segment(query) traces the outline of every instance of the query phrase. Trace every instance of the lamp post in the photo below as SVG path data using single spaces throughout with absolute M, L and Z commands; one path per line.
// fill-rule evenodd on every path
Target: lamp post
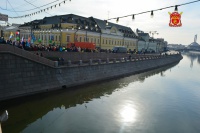
M 124 42 L 125 38 L 125 32 L 123 35 L 123 40 L 122 38 L 123 47 L 125 44 L 125 40 Z
M 101 44 L 99 45 L 100 47 L 101 50 L 101 45 L 102 35 L 102 31 L 100 31 L 100 40 L 98 42 Z
M 79 26 L 77 28 L 76 26 L 76 31 L 74 33 L 74 42 L 76 42 L 77 41 L 76 34 L 78 31 L 79 30 L 82 28 Z M 74 28 L 73 26 L 72 29 Z
M 86 32 L 86 42 L 88 42 L 87 36 L 87 32 L 88 26 L 86 24 L 85 28 Z
M 42 38 L 43 44 L 44 46 L 44 37 L 45 39 L 44 34 L 44 28 L 42 32 L 43 33 L 42 37 L 43 36 Z
M 46 29 L 46 37 L 45 35 L 46 39 L 46 45 L 48 45 L 49 39 L 48 29 Z
M 59 25 L 60 35 L 60 39 L 59 37 L 60 41 L 60 45 L 61 47 L 62 34 L 62 28 L 61 24 L 63 20 L 63 19 L 64 18 L 60 17 L 59 21 Z
M 33 21 L 30 26 L 30 36 L 32 36 L 33 28 Z
M 149 33 L 152 35 L 152 39 L 156 33 L 157 35 L 160 34 L 156 31 L 151 31 Z
M 156 51 L 158 54 L 159 50 L 160 42 L 157 43 Z

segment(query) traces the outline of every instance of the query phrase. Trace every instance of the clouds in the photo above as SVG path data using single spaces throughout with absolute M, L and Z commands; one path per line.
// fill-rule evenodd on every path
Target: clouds
M 39 14 L 32 16 L 28 18 L 16 19 L 9 19 L 9 23 L 22 23 L 37 19 L 42 19 L 42 18 L 50 16 L 49 14 L 53 15 L 74 14 L 86 17 L 92 16 L 103 20 L 105 19 L 119 17 L 121 16 L 134 14 L 142 12 L 161 8 L 174 5 L 178 5 L 182 3 L 190 2 L 192 0 L 179 0 L 175 1 L 159 0 L 138 0 L 140 1 L 130 0 L 116 1 L 110 0 L 71 0 L 71 2 L 68 0 L 63 4 L 59 7 L 55 8 L 54 6 L 52 10 L 47 11 L 48 13 L 43 12 Z M 163 38 L 170 43 L 186 44 L 190 44 L 193 39 L 194 34 L 200 34 L 200 11 L 199 13 L 200 2 L 192 4 L 179 7 L 178 6 L 179 12 L 183 11 L 182 20 L 183 26 L 178 28 L 173 28 L 168 26 L 170 18 L 168 12 L 173 12 L 175 8 L 171 8 L 155 12 L 154 13 L 154 17 L 150 19 L 150 13 L 143 14 L 135 16 L 135 20 L 133 22 L 131 16 L 126 18 L 119 18 L 119 24 L 131 27 L 134 31 L 137 27 L 138 28 L 145 31 L 158 31 L 159 35 L 155 36 L 156 37 Z M 55 2 L 45 7 L 50 7 L 50 6 L 63 1 L 64 0 L 26 0 L 30 3 L 28 3 L 23 0 L 8 0 L 12 5 L 12 7 L 5 0 L 1 0 L 1 5 L 0 7 L 6 9 L 13 10 L 12 8 L 17 11 L 22 10 L 26 10 L 36 8 L 32 5 L 41 6 L 47 3 Z M 4 14 L 8 14 L 9 16 L 13 16 L 29 14 L 39 10 L 39 9 L 31 11 L 21 12 L 16 13 L 0 9 L 0 12 Z M 115 20 L 111 20 L 111 22 L 116 22 Z M 44 7 L 40 9 L 44 9 Z M 30 4 L 31 2 L 33 5 Z

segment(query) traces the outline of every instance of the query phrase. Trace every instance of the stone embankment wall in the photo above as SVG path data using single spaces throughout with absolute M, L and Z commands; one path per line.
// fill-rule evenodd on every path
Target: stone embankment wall
M 72 62 L 76 62 L 80 60 L 84 61 L 88 61 L 89 59 L 98 60 L 98 59 L 105 60 L 108 58 L 111 59 L 116 58 L 120 59 L 119 58 L 125 57 L 124 58 L 129 56 L 129 54 L 123 53 L 108 53 L 104 52 L 100 53 L 82 52 L 67 52 L 51 51 L 29 51 L 32 53 L 37 54 L 37 52 L 40 56 L 41 52 L 43 56 L 46 57 L 54 57 L 63 58 L 66 60 L 64 61 L 71 60 Z M 132 54 L 133 59 L 134 58 L 140 57 L 144 56 L 143 57 L 147 56 L 147 53 L 146 55 L 142 55 Z M 157 54 L 148 54 L 148 56 L 155 55 Z
M 54 62 L 49 61 L 42 57 L 38 57 L 34 55 L 32 59 L 28 57 L 33 55 L 28 53 L 24 57 L 25 54 L 21 51 L 17 53 L 10 50 L 0 50 L 0 100 L 4 100 L 22 96 L 48 91 L 48 90 L 61 89 L 62 86 L 69 87 L 94 82 L 96 81 L 108 79 L 125 75 L 132 74 L 149 70 L 157 68 L 180 61 L 183 57 L 179 54 L 175 55 L 163 56 L 152 56 L 147 58 L 139 59 L 123 59 L 111 61 L 107 60 L 108 61 L 102 63 L 100 59 L 98 63 L 93 63 L 92 60 L 87 64 L 80 63 L 76 65 L 60 66 L 57 67 Z

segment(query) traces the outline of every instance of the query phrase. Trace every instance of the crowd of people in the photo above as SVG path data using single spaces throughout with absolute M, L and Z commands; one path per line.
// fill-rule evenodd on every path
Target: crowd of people
M 30 44 L 29 42 L 25 41 L 19 41 L 5 40 L 1 38 L 0 43 L 5 44 L 7 44 L 12 45 L 25 50 L 32 51 L 58 51 L 62 52 L 60 51 L 69 52 L 100 52 L 99 49 L 95 49 L 93 50 L 85 48 L 75 47 L 70 47 L 57 45 L 55 43 L 47 45 L 42 45 L 41 43 L 37 44 Z
M 0 43 L 7 44 L 9 44 L 25 50 L 32 51 L 58 51 L 62 52 L 60 51 L 69 52 L 101 52 L 110 53 L 114 52 L 110 49 L 101 49 L 97 47 L 98 48 L 93 49 L 83 48 L 72 46 L 70 47 L 57 45 L 54 43 L 47 45 L 42 45 L 41 43 L 37 44 L 32 44 L 27 41 L 21 40 L 23 41 L 12 41 L 11 39 L 9 40 L 5 40 L 1 38 L 0 41 Z M 140 52 L 138 52 L 135 50 L 132 51 L 130 48 L 127 52 L 128 53 L 134 54 L 135 52 L 136 54 Z

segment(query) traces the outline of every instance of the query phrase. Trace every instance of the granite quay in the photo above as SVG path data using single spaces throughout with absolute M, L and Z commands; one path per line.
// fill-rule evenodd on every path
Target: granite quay
M 60 57 L 62 55 L 66 60 L 68 64 L 60 65 L 57 61 L 53 61 L 46 58 L 37 55 L 33 52 L 26 51 L 10 45 L 6 45 L 2 44 L 0 47 L 0 69 L 1 67 L 0 76 L 0 100 L 5 100 L 18 97 L 54 90 L 60 89 L 65 86 L 66 88 L 75 86 L 85 84 L 117 77 L 146 71 L 179 62 L 182 58 L 181 54 L 161 55 L 156 54 L 154 55 L 144 55 L 142 56 L 134 55 L 130 57 L 128 54 L 108 54 L 102 55 L 102 58 L 100 58 L 101 53 L 65 53 L 57 52 L 55 55 Z M 46 56 L 50 56 L 47 54 L 53 54 L 50 52 L 44 52 L 43 55 Z M 69 54 L 73 54 L 70 57 Z M 74 59 L 71 58 L 74 57 Z

